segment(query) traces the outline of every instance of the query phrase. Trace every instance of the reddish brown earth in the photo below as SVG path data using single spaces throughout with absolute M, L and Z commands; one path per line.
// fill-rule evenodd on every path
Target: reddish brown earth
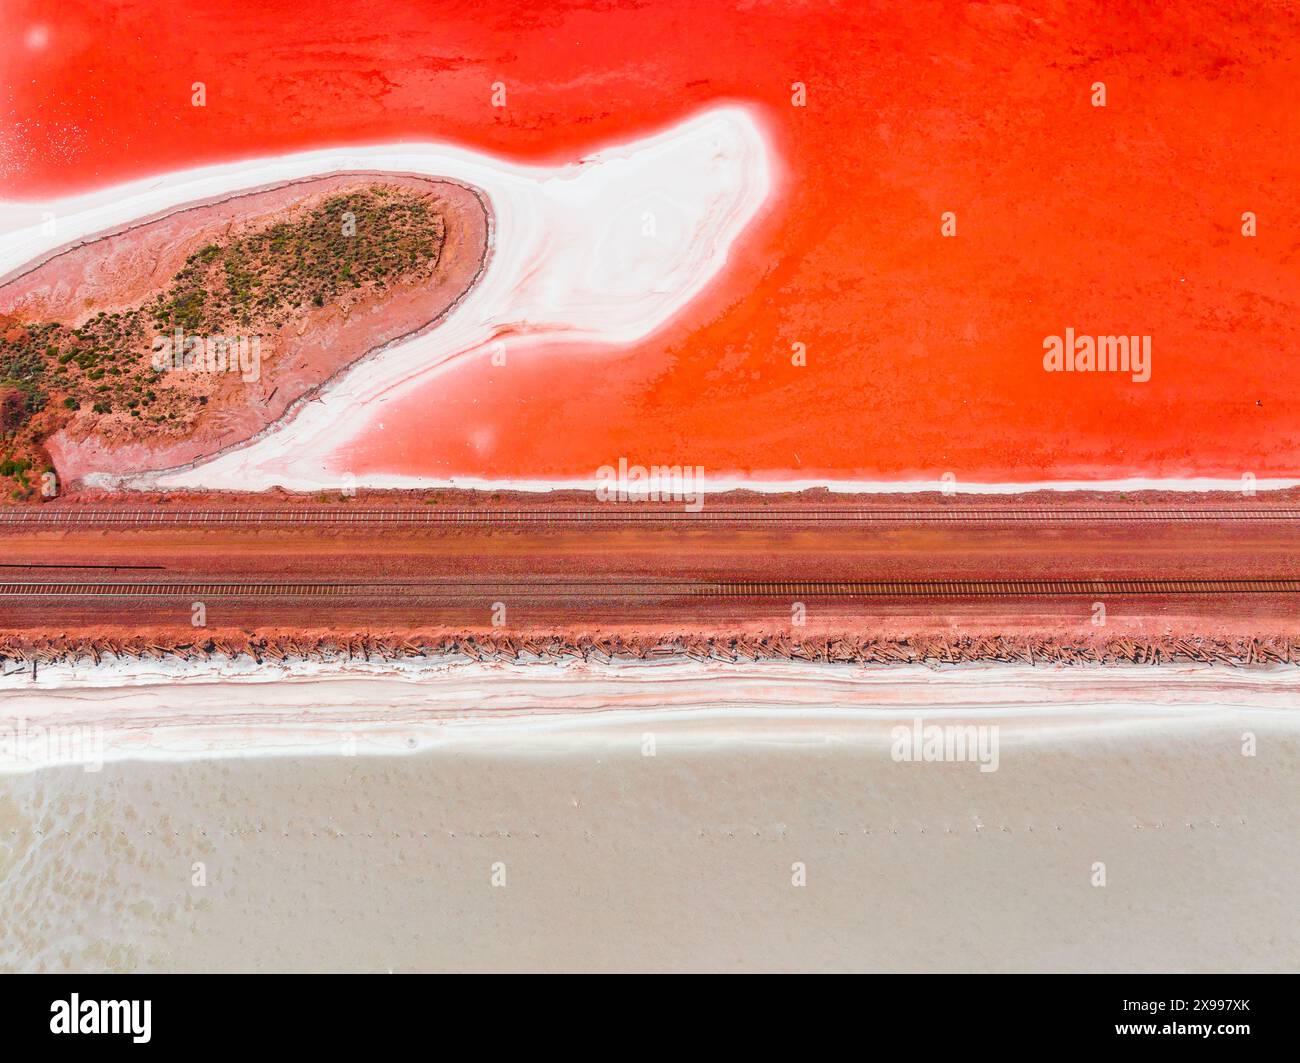
M 55 251 L 0 282 L 0 316 L 77 323 L 99 312 L 119 312 L 141 304 L 166 287 L 190 255 L 204 246 L 289 219 L 334 196 L 380 183 L 426 195 L 444 224 L 444 243 L 430 279 L 393 285 L 384 291 L 344 295 L 319 308 L 303 307 L 295 323 L 263 335 L 260 379 L 247 383 L 237 374 L 224 374 L 192 432 L 183 438 L 143 437 L 130 426 L 101 426 L 87 411 L 48 439 L 45 445 L 63 481 L 74 481 L 88 471 L 115 468 L 143 471 L 180 466 L 247 440 L 283 416 L 332 377 L 377 349 L 432 328 L 466 294 L 485 266 L 490 240 L 490 210 L 479 192 L 454 182 L 405 175 L 349 173 L 280 185 L 181 208 Z
M 770 528 L 739 519 L 721 524 L 578 524 L 371 526 L 0 527 L 4 557 L 3 582 L 390 582 L 403 585 L 390 594 L 306 596 L 288 590 L 268 598 L 235 591 L 124 597 L 0 597 L 0 637 L 12 637 L 11 648 L 99 645 L 123 639 L 164 648 L 254 644 L 311 646 L 362 635 L 398 646 L 481 645 L 509 657 L 528 643 L 560 655 L 582 645 L 641 647 L 634 652 L 749 653 L 824 657 L 831 643 L 858 648 L 843 659 L 1020 659 L 1029 647 L 1041 659 L 1211 659 L 1300 661 L 1300 595 L 1281 593 L 1109 595 L 1105 627 L 1093 625 L 1095 595 L 916 598 L 853 598 L 805 593 L 806 625 L 794 625 L 789 597 L 697 597 L 662 582 L 980 579 L 1300 579 L 1300 523 L 1293 519 L 1144 522 L 1135 507 L 1130 518 L 1107 523 L 973 524 L 826 525 L 800 521 Z M 539 583 L 578 580 L 589 582 L 594 592 L 548 590 Z M 205 601 L 208 630 L 190 626 L 192 600 Z M 505 604 L 504 625 L 492 625 L 496 602 Z
M 1212 664 L 1232 666 L 1300 665 L 1300 638 L 1272 637 L 1185 638 L 1166 635 L 1142 638 L 1089 636 L 1067 641 L 1043 636 L 944 636 L 862 637 L 846 632 L 807 637 L 792 635 L 656 635 L 649 633 L 532 637 L 467 631 L 447 632 L 365 630 L 342 633 L 328 630 L 219 629 L 193 634 L 180 629 L 135 630 L 108 627 L 75 636 L 0 635 L 0 663 L 13 666 L 4 673 L 37 671 L 39 665 L 65 661 L 181 660 L 198 661 L 246 656 L 258 662 L 314 661 L 334 663 L 467 658 L 488 663 L 651 661 L 674 657 L 727 662 L 782 660 L 829 664 L 885 665 L 904 664 L 1026 663 L 1040 666 Z

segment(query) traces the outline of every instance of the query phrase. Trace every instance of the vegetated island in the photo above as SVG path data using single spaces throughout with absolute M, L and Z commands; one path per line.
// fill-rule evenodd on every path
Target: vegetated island
M 51 478 L 57 490 L 93 470 L 147 471 L 177 467 L 212 455 L 255 435 L 336 374 L 377 348 L 432 328 L 470 289 L 486 264 L 490 222 L 480 194 L 457 183 L 404 175 L 347 174 L 298 182 L 188 207 L 67 248 L 0 283 L 0 498 L 16 503 L 48 497 Z

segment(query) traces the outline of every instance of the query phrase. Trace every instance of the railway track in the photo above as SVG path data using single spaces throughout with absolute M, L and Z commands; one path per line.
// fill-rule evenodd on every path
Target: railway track
M 419 508 L 365 509 L 336 506 L 327 508 L 205 509 L 135 509 L 37 506 L 0 508 L 0 529 L 100 526 L 153 527 L 262 526 L 467 526 L 669 524 L 678 525 L 746 524 L 755 526 L 802 524 L 1026 524 L 1260 522 L 1300 522 L 1300 507 L 1183 507 L 1179 508 L 1095 507 L 997 507 L 939 506 L 908 508 L 858 508 L 716 507 L 689 513 L 678 506 L 644 507 L 612 505 L 596 507 L 513 509 L 504 510 Z
M 710 581 L 583 580 L 442 582 L 424 581 L 350 582 L 241 581 L 237 582 L 190 581 L 0 582 L 0 598 L 172 598 L 195 599 L 247 598 L 363 598 L 461 600 L 512 600 L 536 598 L 591 600 L 613 599 L 714 598 L 1021 598 L 1075 596 L 1217 596 L 1247 594 L 1300 595 L 1300 579 L 1282 578 L 1240 579 L 1152 579 L 919 580 L 905 581 L 844 580 Z

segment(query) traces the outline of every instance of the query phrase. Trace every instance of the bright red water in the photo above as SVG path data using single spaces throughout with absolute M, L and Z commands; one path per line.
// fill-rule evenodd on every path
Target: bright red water
M 0 193 L 32 198 L 208 162 L 330 144 L 445 138 L 519 159 L 554 162 L 655 130 L 721 98 L 763 106 L 791 179 L 778 211 L 749 234 L 720 284 L 667 331 L 634 349 L 593 356 L 561 350 L 443 376 L 384 420 L 353 468 L 503 478 L 589 477 L 604 462 L 682 462 L 761 476 L 999 479 L 1300 473 L 1300 408 L 1293 377 L 1300 350 L 1300 119 L 1294 104 L 1300 54 L 1300 13 L 1286 5 L 1243 0 L 1196 0 L 1171 6 L 1086 3 L 721 4 L 690 0 L 634 5 L 533 0 L 429 4 L 396 0 L 34 3 L 8 1 L 0 65 L 9 75 L 0 145 Z M 1043 372 L 1042 339 L 1065 331 L 1152 335 L 1153 379 Z M 509 107 L 490 107 L 491 83 L 507 84 Z M 208 107 L 190 106 L 191 82 L 206 82 Z M 957 212 L 957 237 L 940 236 L 942 212 Z M 1241 236 L 1243 211 L 1258 215 L 1258 236 Z M 791 83 L 807 84 L 807 107 L 791 106 Z M 1106 82 L 1107 107 L 1090 105 L 1093 82 Z M 807 344 L 808 366 L 791 366 L 792 343 Z

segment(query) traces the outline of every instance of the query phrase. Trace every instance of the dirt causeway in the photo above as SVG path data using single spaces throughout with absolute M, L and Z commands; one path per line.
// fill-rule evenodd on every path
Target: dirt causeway
M 218 520 L 195 522 L 169 505 L 153 505 L 117 524 L 77 523 L 74 518 L 116 509 L 61 503 L 10 512 L 17 519 L 0 527 L 0 658 L 35 661 L 104 653 L 198 655 L 246 652 L 268 656 L 419 656 L 450 651 L 493 659 L 683 655 L 861 661 L 1009 660 L 1162 663 L 1181 661 L 1300 664 L 1300 573 L 1295 564 L 1300 526 L 1291 508 L 1254 499 L 1249 511 L 1185 501 L 1184 518 L 1165 520 L 1136 505 L 1087 518 L 1076 508 L 1043 509 L 1044 519 L 937 520 L 912 498 L 910 519 L 836 524 L 787 501 L 767 509 L 792 519 L 770 522 L 709 506 L 722 520 L 585 520 L 597 507 L 552 522 L 543 503 L 526 523 L 508 523 L 509 509 L 482 508 L 483 520 L 465 522 L 445 501 L 426 508 L 443 516 L 420 523 L 283 523 L 261 505 L 215 510 Z M 1017 589 L 991 594 L 839 593 L 835 581 L 988 581 L 1073 581 L 1067 593 Z M 1131 581 L 1284 581 L 1288 587 L 1167 590 Z M 363 516 L 356 504 L 305 500 L 283 510 Z M 931 502 L 930 512 L 976 514 L 988 508 Z M 193 624 L 194 602 L 204 603 L 203 627 Z M 157 521 L 172 510 L 179 523 Z

